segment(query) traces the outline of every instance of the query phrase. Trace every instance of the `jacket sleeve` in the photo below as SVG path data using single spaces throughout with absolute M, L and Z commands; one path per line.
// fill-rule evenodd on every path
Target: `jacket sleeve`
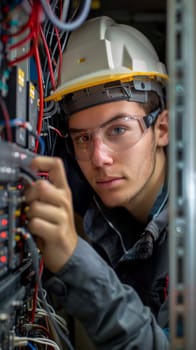
M 169 344 L 167 338 L 162 330 L 156 322 L 149 308 L 144 306 L 134 289 L 121 283 L 115 273 L 90 246 L 87 242 L 80 238 L 78 244 L 72 256 L 61 271 L 50 279 L 48 286 L 50 285 L 49 292 L 55 293 L 60 303 L 64 305 L 66 312 L 77 318 L 83 325 L 97 349 L 104 350 L 126 350 L 135 349 L 162 350 L 169 349 Z

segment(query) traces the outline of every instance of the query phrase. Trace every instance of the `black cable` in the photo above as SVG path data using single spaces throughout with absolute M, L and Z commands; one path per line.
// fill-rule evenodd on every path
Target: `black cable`
M 28 183 L 31 184 L 35 181 L 37 181 L 39 178 L 30 168 L 23 166 L 21 168 L 20 166 L 19 176 L 24 179 L 27 180 Z

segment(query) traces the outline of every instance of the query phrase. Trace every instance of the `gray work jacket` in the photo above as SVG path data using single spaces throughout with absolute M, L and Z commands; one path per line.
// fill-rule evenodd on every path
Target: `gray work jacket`
M 67 313 L 75 317 L 81 322 L 97 349 L 104 350 L 129 350 L 133 349 L 150 350 L 162 350 L 169 349 L 168 339 L 163 329 L 168 326 L 168 318 L 167 298 L 160 297 L 162 290 L 159 286 L 160 278 L 168 276 L 167 265 L 167 232 L 168 220 L 165 196 L 156 202 L 154 213 L 145 228 L 140 227 L 136 235 L 128 233 L 128 239 L 124 239 L 129 225 L 121 214 L 110 216 L 111 211 L 104 211 L 103 207 L 92 207 L 88 210 L 85 220 L 85 229 L 91 244 L 80 238 L 73 254 L 62 270 L 48 281 L 49 291 L 55 294 Z M 150 245 L 148 237 L 152 238 Z M 130 228 L 135 232 L 131 223 Z M 157 290 L 161 290 L 160 296 Z M 118 226 L 118 222 L 123 223 Z M 132 235 L 131 242 L 129 239 Z
M 162 350 L 169 349 L 168 339 L 156 321 L 149 307 L 144 305 L 138 295 L 132 287 L 121 283 L 113 269 L 102 259 L 88 243 L 80 237 L 77 246 L 72 256 L 61 271 L 50 279 L 50 290 L 57 295 L 59 301 L 63 306 L 67 312 L 77 318 L 83 325 L 86 329 L 89 336 L 98 350 L 129 350 L 133 349 L 150 350 Z

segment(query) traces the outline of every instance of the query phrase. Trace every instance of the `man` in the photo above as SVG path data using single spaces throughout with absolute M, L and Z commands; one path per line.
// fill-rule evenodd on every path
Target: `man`
M 61 85 L 48 99 L 59 100 L 65 115 L 66 137 L 66 148 L 91 187 L 94 197 L 84 217 L 84 229 L 93 248 L 77 235 L 74 220 L 71 191 L 65 177 L 63 164 L 59 158 L 37 157 L 30 166 L 36 171 L 48 171 L 50 182 L 39 180 L 25 192 L 28 205 L 29 231 L 36 236 L 38 245 L 43 255 L 46 266 L 53 275 L 49 283 L 67 311 L 82 322 L 98 349 L 169 349 L 168 341 L 164 331 L 168 325 L 168 310 L 162 310 L 166 307 L 168 283 L 167 240 L 167 161 L 165 148 L 168 144 L 168 113 L 165 107 L 165 98 L 164 93 L 167 77 L 164 66 L 159 62 L 156 52 L 148 40 L 134 28 L 117 24 L 107 16 L 88 20 L 79 30 L 72 33 L 64 55 Z

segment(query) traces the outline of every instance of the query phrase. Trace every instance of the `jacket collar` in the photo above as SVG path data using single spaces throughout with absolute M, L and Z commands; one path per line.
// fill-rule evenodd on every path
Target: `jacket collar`
M 109 258 L 110 261 L 113 266 L 122 261 L 141 259 L 147 259 L 152 255 L 154 243 L 161 240 L 163 231 L 168 226 L 168 213 L 166 203 L 167 205 L 168 197 L 167 187 L 165 184 L 160 191 L 150 213 L 148 223 L 146 227 L 137 222 L 126 209 L 122 208 L 107 209 L 102 203 L 99 198 L 94 197 L 94 203 L 89 208 L 84 218 L 84 229 L 92 244 L 102 249 Z

